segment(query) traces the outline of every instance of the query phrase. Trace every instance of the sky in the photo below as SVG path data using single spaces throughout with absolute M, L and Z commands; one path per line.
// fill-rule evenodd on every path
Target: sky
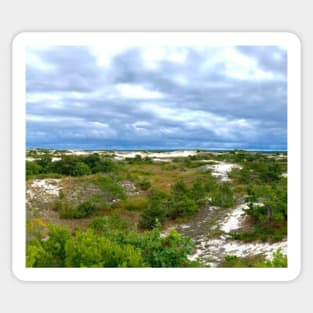
M 93 46 L 36 46 L 27 47 L 26 56 L 26 142 L 28 148 L 40 147 L 47 148 L 72 149 L 221 149 L 287 150 L 287 51 L 277 46 L 121 46 L 108 46 L 100 44 Z

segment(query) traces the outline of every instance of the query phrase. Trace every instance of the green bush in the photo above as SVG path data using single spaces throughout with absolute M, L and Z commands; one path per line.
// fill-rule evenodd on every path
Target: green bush
M 26 177 L 28 177 L 32 175 L 36 175 L 41 173 L 42 171 L 42 166 L 40 166 L 37 162 L 33 161 L 26 161 Z
M 111 200 L 118 199 L 122 200 L 126 199 L 126 195 L 124 190 L 122 186 L 117 183 L 112 177 L 99 173 L 94 176 L 90 177 L 90 181 L 92 182 L 100 188 L 104 193 L 105 194 L 108 201 L 113 201 Z
M 163 208 L 161 204 L 158 206 L 149 204 L 144 210 L 143 210 L 140 216 L 139 227 L 143 228 L 144 229 L 153 229 L 153 228 L 163 224 L 165 220 L 166 215 L 166 211 L 164 207 Z
M 26 246 L 26 267 L 65 267 L 65 262 L 66 254 L 65 247 L 66 243 L 71 237 L 69 230 L 67 227 L 58 226 L 54 225 L 49 225 L 48 240 L 38 240 L 38 239 L 27 241 Z
M 95 213 L 98 209 L 98 208 L 94 203 L 87 201 L 81 203 L 77 206 L 73 206 L 75 205 L 64 199 L 59 199 L 54 202 L 53 209 L 54 210 L 58 212 L 60 218 L 68 219 L 73 218 L 82 218 L 90 216 Z
M 88 230 L 84 232 L 81 231 L 71 234 L 66 227 L 52 226 L 49 229 L 49 237 L 45 241 L 36 239 L 27 242 L 27 254 L 26 258 L 28 267 L 191 267 L 200 266 L 200 262 L 190 262 L 187 257 L 191 252 L 193 248 L 192 240 L 181 235 L 173 229 L 168 236 L 161 236 L 159 229 L 142 233 L 129 230 L 128 226 L 117 216 L 96 218 L 91 224 Z
M 91 173 L 91 171 L 88 165 L 82 162 L 79 162 L 74 165 L 72 173 L 72 176 L 77 176 L 90 175 Z
M 125 209 L 129 211 L 138 211 L 140 212 L 144 210 L 148 205 L 148 201 L 144 198 L 129 198 L 129 199 L 122 201 L 119 202 L 118 207 L 124 208 Z
M 288 267 L 288 263 L 287 256 L 282 253 L 281 249 L 277 249 L 273 254 L 273 256 L 272 260 L 267 260 L 258 264 L 258 267 L 273 267 L 277 268 L 284 267 Z
M 80 203 L 77 207 L 76 206 L 75 212 L 73 216 L 75 218 L 82 218 L 87 217 L 95 213 L 98 209 L 96 205 L 88 201 Z
M 211 204 L 225 208 L 232 207 L 235 203 L 235 198 L 230 184 L 226 182 L 219 184 L 215 190 L 211 194 Z
M 167 214 L 170 218 L 174 219 L 182 217 L 190 217 L 195 213 L 197 212 L 199 208 L 198 207 L 195 201 L 187 196 L 186 194 L 183 194 L 178 197 L 173 197 L 170 203 L 169 209 Z
M 192 251 L 193 246 L 190 238 L 181 235 L 175 230 L 171 230 L 168 236 L 161 237 L 158 229 L 145 233 L 141 240 L 139 244 L 137 243 L 141 249 L 143 257 L 148 264 L 152 267 L 190 267 L 192 263 L 186 258 Z
M 151 188 L 151 184 L 148 180 L 144 179 L 145 180 L 140 181 L 138 184 L 140 188 L 140 189 L 145 191 Z
M 240 257 L 233 255 L 227 255 L 225 256 L 223 261 L 219 265 L 219 267 L 230 268 L 250 268 L 259 267 L 260 263 L 264 262 L 264 256 L 260 254 L 259 255 L 255 255 L 246 257 Z
M 74 238 L 66 243 L 66 253 L 65 266 L 68 267 L 141 267 L 145 265 L 142 258 L 140 250 L 130 245 L 123 245 L 117 244 L 105 237 L 99 236 L 90 229 L 84 233 L 82 232 L 77 232 Z
M 142 210 L 140 218 L 139 227 L 146 229 L 151 229 L 164 223 L 167 213 L 168 213 L 169 197 L 167 194 L 155 190 L 151 190 L 148 196 L 148 203 L 146 207 Z
M 90 224 L 89 227 L 101 235 L 106 236 L 112 237 L 114 232 L 119 231 L 117 232 L 122 232 L 125 234 L 129 231 L 129 227 L 128 223 L 124 220 L 121 219 L 119 215 L 115 214 L 108 216 L 98 217 L 94 219 L 93 220 Z
M 198 179 L 193 183 L 192 187 L 189 192 L 190 197 L 199 205 L 206 203 L 206 198 L 207 192 L 206 192 L 204 183 L 200 180 Z
M 280 180 L 270 185 L 248 185 L 247 189 L 249 205 L 245 212 L 250 218 L 251 225 L 253 229 L 249 231 L 233 234 L 234 238 L 237 239 L 247 241 L 259 240 L 266 241 L 279 241 L 283 239 L 287 236 L 287 182 L 286 178 L 280 178 Z M 262 202 L 264 205 L 256 205 L 255 202 Z
M 114 171 L 118 168 L 117 167 L 114 161 L 110 159 L 103 159 L 96 162 L 96 163 L 91 169 L 93 173 L 98 173 L 100 172 L 105 173 L 109 173 Z
M 75 209 L 72 203 L 64 199 L 59 199 L 54 202 L 52 209 L 58 212 L 60 218 L 68 219 L 70 218 L 74 218 L 75 213 Z

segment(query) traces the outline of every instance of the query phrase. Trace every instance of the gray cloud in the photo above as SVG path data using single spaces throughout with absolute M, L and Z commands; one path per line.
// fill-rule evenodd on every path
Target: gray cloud
M 111 54 L 108 64 L 103 64 L 94 47 L 77 47 L 68 46 L 40 49 L 29 48 L 27 52 L 27 146 L 36 146 L 96 148 L 135 148 L 139 149 L 158 148 L 220 148 L 285 149 L 287 140 L 287 71 L 286 67 L 287 57 L 285 50 L 278 47 L 182 47 L 173 48 L 159 47 L 158 54 L 146 47 L 131 47 Z

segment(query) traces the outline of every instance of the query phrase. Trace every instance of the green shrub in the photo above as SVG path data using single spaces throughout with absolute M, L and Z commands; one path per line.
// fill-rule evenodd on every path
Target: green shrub
M 65 263 L 66 267 L 141 267 L 145 265 L 139 249 L 137 249 L 130 245 L 123 245 L 117 244 L 105 237 L 99 236 L 90 229 L 85 232 L 77 232 L 74 238 L 66 243 L 66 258 Z
M 190 191 L 189 192 L 190 197 L 199 205 L 204 204 L 206 201 L 206 197 L 207 193 L 206 192 L 205 187 L 201 180 L 200 181 L 199 179 L 194 182 Z
M 112 177 L 99 173 L 94 176 L 90 178 L 91 182 L 92 182 L 100 188 L 104 193 L 109 201 L 111 201 L 115 199 L 119 199 L 121 200 L 126 199 L 126 195 L 122 186 L 120 185 L 115 181 L 114 181 Z
M 183 236 L 174 230 L 165 236 L 161 236 L 159 228 L 142 233 L 129 230 L 128 225 L 117 216 L 97 218 L 90 224 L 88 231 L 78 231 L 72 235 L 67 228 L 58 226 L 51 226 L 49 230 L 49 237 L 45 241 L 41 240 L 33 240 L 27 242 L 27 252 L 26 259 L 28 267 L 193 267 L 202 265 L 198 262 L 190 262 L 187 257 L 191 253 L 193 246 L 191 239 Z
M 33 161 L 26 161 L 26 176 L 28 177 L 32 175 L 36 175 L 41 173 L 42 171 L 42 166 L 40 166 L 37 162 Z
M 115 214 L 114 214 L 110 216 L 98 217 L 96 218 L 90 223 L 89 228 L 90 228 L 99 233 L 102 235 L 112 237 L 112 236 L 115 231 L 127 233 L 129 231 L 129 227 L 128 223 L 124 220 L 121 219 L 119 215 Z
M 35 239 L 27 241 L 26 250 L 26 267 L 45 267 L 47 260 L 49 256 L 48 254 L 43 247 L 40 241 Z
M 260 254 L 259 255 L 255 255 L 244 257 L 240 257 L 233 255 L 227 255 L 225 256 L 223 261 L 219 265 L 219 267 L 232 268 L 250 268 L 259 267 L 259 263 L 264 262 L 264 256 Z
M 64 199 L 59 199 L 54 202 L 52 209 L 58 212 L 60 218 L 68 219 L 70 218 L 74 218 L 75 213 L 75 209 L 72 203 Z
M 72 176 L 77 176 L 90 175 L 91 173 L 91 171 L 88 165 L 82 162 L 79 162 L 75 164 L 72 171 Z
M 26 267 L 64 267 L 66 254 L 65 249 L 66 242 L 70 239 L 71 236 L 68 228 L 63 226 L 49 225 L 48 240 L 32 240 L 27 242 L 26 249 Z
M 163 224 L 165 220 L 166 215 L 166 211 L 164 207 L 162 207 L 161 203 L 159 206 L 149 204 L 144 210 L 143 209 L 140 217 L 139 226 L 140 227 L 144 229 L 153 229 L 153 228 Z
M 167 213 L 168 213 L 169 197 L 167 194 L 155 190 L 151 190 L 148 196 L 148 203 L 146 207 L 142 210 L 140 218 L 139 227 L 146 229 L 151 229 L 164 223 Z
M 231 207 L 235 204 L 235 199 L 234 194 L 229 183 L 224 183 L 217 185 L 217 188 L 211 194 L 211 204 L 222 207 L 226 208 Z
M 54 202 L 53 209 L 59 213 L 59 217 L 62 218 L 66 219 L 75 218 L 82 218 L 90 216 L 95 213 L 98 209 L 98 208 L 94 203 L 87 201 L 81 203 L 77 206 L 75 208 L 74 204 L 64 199 L 59 199 Z
M 114 161 L 110 159 L 102 159 L 95 163 L 95 164 L 91 169 L 93 174 L 94 173 L 100 173 L 98 172 L 105 173 L 109 173 L 114 171 L 118 168 L 117 167 Z
M 40 157 L 36 162 L 42 167 L 42 171 L 46 173 L 47 172 L 49 171 L 46 169 L 48 169 L 52 162 L 52 157 L 50 155 L 46 154 L 41 156 Z
M 282 253 L 281 249 L 277 249 L 273 254 L 273 256 L 272 260 L 267 260 L 258 264 L 258 267 L 273 267 L 277 268 L 284 267 L 288 267 L 288 263 L 287 256 Z
M 140 181 L 138 184 L 140 188 L 140 189 L 145 191 L 151 188 L 151 184 L 148 180 L 144 179 L 145 180 Z
M 75 212 L 73 216 L 75 218 L 82 218 L 87 217 L 95 213 L 98 209 L 96 205 L 88 201 L 80 203 L 77 207 L 76 206 Z
M 119 202 L 119 207 L 121 207 L 129 211 L 142 211 L 148 206 L 148 202 L 144 197 L 143 199 L 139 198 L 129 198 L 129 199 Z
M 167 215 L 171 218 L 174 219 L 182 217 L 190 217 L 195 213 L 198 211 L 198 207 L 195 201 L 187 196 L 186 194 L 183 194 L 178 197 L 173 197 L 170 203 L 169 208 Z

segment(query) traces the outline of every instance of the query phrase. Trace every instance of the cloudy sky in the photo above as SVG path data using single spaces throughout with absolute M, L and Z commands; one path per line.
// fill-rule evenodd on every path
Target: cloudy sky
M 229 46 L 217 47 L 209 46 L 193 47 L 169 46 L 109 47 L 100 46 L 70 46 L 28 47 L 26 59 L 27 147 L 37 147 L 89 149 L 192 149 L 196 148 L 209 149 L 264 149 L 283 150 L 287 148 L 287 53 L 283 48 L 271 46 Z

